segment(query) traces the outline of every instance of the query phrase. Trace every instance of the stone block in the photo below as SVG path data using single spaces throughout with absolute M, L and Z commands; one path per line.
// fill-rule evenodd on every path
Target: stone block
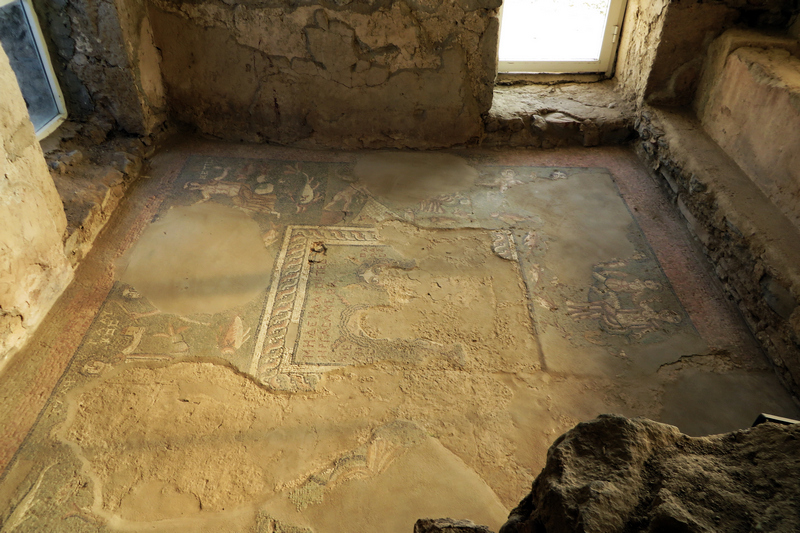
M 677 202 L 679 210 L 686 220 L 692 233 L 694 234 L 703 245 L 708 246 L 711 239 L 710 235 L 706 227 L 702 225 L 686 205 L 681 197 L 679 195 Z
M 543 85 L 505 86 L 495 87 L 492 107 L 484 121 L 485 126 L 483 144 L 489 146 L 522 146 L 550 148 L 564 145 L 592 146 L 624 143 L 632 136 L 633 113 L 630 105 L 621 100 L 613 84 L 608 82 L 590 84 L 568 83 L 555 87 Z M 522 129 L 496 128 L 497 123 L 508 123 L 515 117 L 522 120 L 526 127 Z
M 782 48 L 741 47 L 734 50 L 726 59 L 715 80 L 706 82 L 707 94 L 701 95 L 701 107 L 698 111 L 702 124 L 711 137 L 742 169 L 761 190 L 796 227 L 800 227 L 800 169 L 800 59 Z
M 456 520 L 448 518 L 432 519 L 424 518 L 418 520 L 415 524 L 414 529 L 414 533 L 493 533 L 485 526 L 477 525 L 468 520 Z
M 130 176 L 138 175 L 143 163 L 141 158 L 135 155 L 124 152 L 116 152 L 111 155 L 110 162 L 113 167 L 124 174 Z
M 580 129 L 583 133 L 583 146 L 588 147 L 596 146 L 600 144 L 600 129 L 594 122 L 589 119 L 583 121 Z
M 767 275 L 761 280 L 762 296 L 767 305 L 776 313 L 784 319 L 789 319 L 797 306 L 797 302 L 788 289 L 776 279 Z
M 530 493 L 512 512 L 500 533 L 560 532 L 619 533 L 630 531 L 698 533 L 716 531 L 749 531 L 762 529 L 761 523 L 769 523 L 766 529 L 791 531 L 800 527 L 800 518 L 792 511 L 800 493 L 800 486 L 795 481 L 800 472 L 800 424 L 781 425 L 767 422 L 745 430 L 706 437 L 691 437 L 681 434 L 676 427 L 641 418 L 629 419 L 613 415 L 602 415 L 593 421 L 582 423 L 557 439 L 548 451 L 546 465 L 534 482 Z

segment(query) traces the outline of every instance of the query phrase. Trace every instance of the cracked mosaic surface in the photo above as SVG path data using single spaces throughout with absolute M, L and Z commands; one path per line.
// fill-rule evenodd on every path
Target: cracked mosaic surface
M 659 226 L 640 214 L 624 169 L 590 165 L 535 164 L 519 156 L 467 152 L 426 158 L 426 154 L 342 154 L 254 148 L 231 155 L 225 145 L 171 155 L 157 177 L 132 192 L 131 204 L 88 262 L 87 272 L 43 334 L 61 337 L 66 368 L 24 440 L 14 441 L 9 428 L 2 441 L 8 453 L 0 491 L 9 504 L 2 513 L 3 531 L 135 531 L 409 531 L 421 516 L 452 516 L 498 527 L 537 474 L 551 440 L 576 423 L 606 411 L 677 420 L 699 431 L 751 415 L 727 412 L 724 399 L 745 390 L 765 410 L 793 409 L 787 394 L 764 385 L 774 379 L 752 343 L 734 327 L 720 326 L 690 298 Z M 715 422 L 681 401 L 681 397 L 706 397 Z M 713 313 L 729 312 L 712 300 Z

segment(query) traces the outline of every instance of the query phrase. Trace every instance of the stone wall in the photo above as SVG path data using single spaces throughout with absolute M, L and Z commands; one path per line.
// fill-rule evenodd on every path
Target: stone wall
M 679 106 L 691 105 L 701 76 L 706 53 L 713 40 L 727 29 L 736 25 L 764 29 L 785 29 L 792 23 L 797 12 L 795 0 L 765 0 L 757 2 L 748 2 L 744 0 L 630 0 L 623 25 L 616 74 L 622 92 L 639 105 L 644 103 Z
M 670 1 L 666 15 L 659 45 L 655 51 L 655 55 L 644 91 L 644 99 L 650 103 L 672 105 L 687 105 L 692 101 L 699 79 L 707 48 L 715 37 L 737 20 L 739 12 L 727 3 L 719 2 L 706 2 L 699 0 Z
M 669 0 L 629 0 L 624 19 L 617 59 L 615 75 L 620 92 L 640 105 L 644 99 L 649 75 L 653 65 L 663 29 L 665 16 Z
M 667 185 L 683 215 L 705 249 L 727 291 L 739 307 L 745 320 L 761 343 L 786 386 L 796 394 L 800 393 L 800 246 L 800 208 L 797 201 L 800 194 L 800 136 L 796 130 L 800 115 L 800 42 L 787 36 L 738 29 L 727 31 L 709 47 L 694 105 L 698 117 L 643 105 L 637 125 L 639 134 L 638 151 L 654 172 L 655 177 Z
M 701 123 L 714 141 L 727 152 L 771 201 L 800 230 L 800 139 L 800 43 L 795 39 L 764 36 L 754 32 L 732 31 L 722 36 L 711 48 L 695 106 Z
M 655 178 L 665 184 L 688 223 L 702 245 L 730 297 L 735 301 L 748 325 L 764 348 L 778 375 L 790 391 L 800 396 L 800 246 L 800 232 L 722 149 L 705 132 L 701 124 L 690 113 L 651 108 L 645 110 L 636 124 L 640 139 L 636 144 L 637 151 L 653 172 Z
M 800 58 L 790 56 L 787 51 L 778 49 L 767 50 L 746 47 L 739 49 L 729 56 L 713 105 L 704 118 L 703 124 L 713 139 L 724 148 L 785 216 L 800 229 L 800 130 Z
M 86 121 L 93 118 L 106 131 L 117 129 L 130 134 L 149 135 L 166 119 L 166 107 L 160 69 L 158 52 L 154 45 L 152 33 L 143 0 L 33 0 L 67 104 L 69 116 L 74 120 Z
M 460 0 L 444 3 L 425 0 L 372 0 L 363 2 L 314 0 L 299 5 L 285 0 L 239 2 L 152 0 L 149 11 L 160 53 L 170 109 L 177 119 L 195 126 L 203 132 L 226 139 L 350 147 L 404 147 L 427 148 L 455 145 L 479 138 L 482 128 L 481 115 L 490 109 L 495 74 L 499 0 Z
M 26 106 L 4 51 L 0 48 L 0 163 L 0 369 L 4 366 L 13 351 L 24 342 L 71 279 L 72 271 L 64 253 L 62 238 L 66 225 L 65 215 L 28 115 Z

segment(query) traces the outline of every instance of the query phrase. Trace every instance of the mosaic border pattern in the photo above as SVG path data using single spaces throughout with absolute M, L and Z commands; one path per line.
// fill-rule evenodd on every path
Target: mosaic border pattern
M 312 260 L 314 244 L 320 242 L 327 246 L 382 246 L 376 229 L 363 227 L 346 227 L 293 225 L 287 227 L 282 246 L 277 259 L 270 289 L 259 325 L 249 373 L 264 384 L 270 384 L 277 375 L 308 374 L 317 374 L 324 369 L 317 365 L 298 365 L 293 363 L 293 341 L 289 338 L 299 336 L 300 320 L 307 293 L 307 287 Z

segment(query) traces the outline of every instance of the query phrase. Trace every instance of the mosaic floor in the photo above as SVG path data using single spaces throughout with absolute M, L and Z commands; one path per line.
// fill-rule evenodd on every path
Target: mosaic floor
M 606 412 L 660 419 L 696 436 L 748 426 L 760 411 L 798 418 L 798 411 L 722 294 L 675 213 L 632 155 L 622 148 L 541 152 L 315 152 L 194 141 L 171 149 L 156 158 L 151 178 L 135 186 L 31 346 L 0 377 L 3 399 L 0 492 L 2 531 L 98 531 L 411 532 L 417 517 L 464 517 L 497 530 L 543 465 L 547 448 L 557 436 L 578 422 Z

